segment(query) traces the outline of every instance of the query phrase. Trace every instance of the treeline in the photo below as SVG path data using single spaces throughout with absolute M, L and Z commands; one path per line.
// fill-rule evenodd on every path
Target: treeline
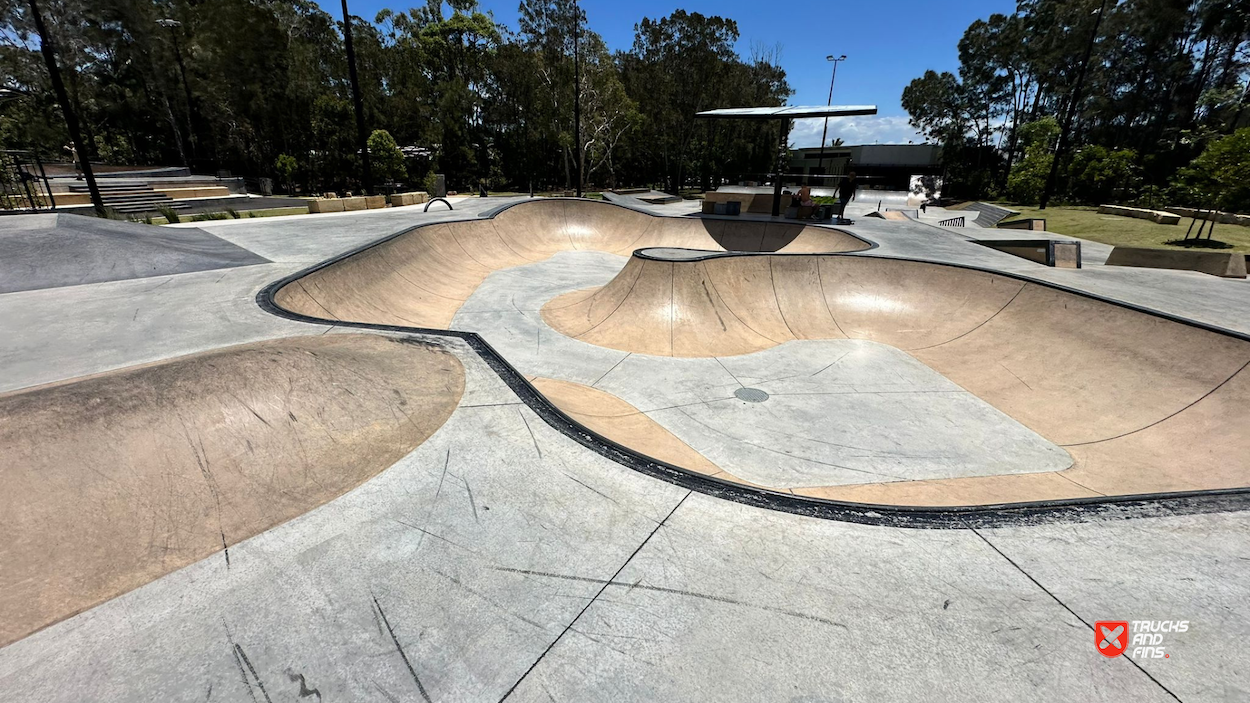
M 605 187 L 657 183 L 673 190 L 690 183 L 707 185 L 734 174 L 769 171 L 777 136 L 758 123 L 696 122 L 696 111 L 726 106 L 783 104 L 791 92 L 775 55 L 763 51 L 745 59 L 734 50 L 740 33 L 734 20 L 680 11 L 638 23 L 631 50 L 612 53 L 571 0 L 521 0 L 519 27 L 500 26 L 472 0 L 431 1 L 406 11 L 383 10 L 371 21 L 353 16 L 352 35 L 370 141 L 394 153 L 387 132 L 403 158 L 379 152 L 376 181 L 389 179 L 420 187 L 432 172 L 446 173 L 450 188 L 466 190 L 484 180 L 491 190 L 574 187 L 574 29 L 579 33 L 583 181 Z M 360 164 L 341 21 L 308 0 L 40 0 L 55 38 L 71 99 L 83 122 L 94 161 L 121 164 L 190 165 L 197 173 L 228 169 L 239 175 L 268 176 L 311 192 L 359 187 Z M 36 149 L 45 157 L 66 161 L 69 140 L 47 78 L 27 0 L 0 0 L 0 78 L 27 97 L 0 106 L 0 143 L 6 148 Z
M 1250 210 L 1250 131 L 1234 132 L 1250 124 L 1246 77 L 1250 56 L 1250 0 L 1021 0 L 1014 15 L 996 14 L 972 24 L 959 42 L 959 75 L 929 71 L 909 84 L 901 99 L 914 127 L 943 146 L 949 193 L 970 198 L 1001 197 L 1023 203 L 1037 203 L 1050 173 L 1062 126 L 1070 114 L 1069 142 L 1061 155 L 1053 197 L 1071 202 L 1096 203 L 1112 201 L 1160 205 L 1165 201 L 1202 207 Z M 1087 52 L 1082 89 L 1076 91 Z

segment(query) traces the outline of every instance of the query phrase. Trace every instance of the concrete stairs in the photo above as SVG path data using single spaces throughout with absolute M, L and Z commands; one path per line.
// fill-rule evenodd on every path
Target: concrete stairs
M 116 183 L 98 182 L 104 206 L 119 213 L 137 213 L 154 211 L 159 208 L 186 209 L 187 204 L 174 201 L 168 194 L 157 192 L 149 185 L 141 183 Z M 88 193 L 88 185 L 75 183 L 69 186 L 70 193 Z

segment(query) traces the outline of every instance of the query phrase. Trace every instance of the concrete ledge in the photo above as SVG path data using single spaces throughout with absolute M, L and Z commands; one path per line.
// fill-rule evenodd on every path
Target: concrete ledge
M 1250 227 L 1250 215 L 1230 213 L 1226 212 L 1201 210 L 1193 208 L 1170 206 L 1163 209 L 1168 212 L 1179 216 L 1210 221 L 1225 224 L 1231 224 Z
M 343 200 L 335 198 L 327 199 L 322 198 L 309 201 L 309 213 L 316 214 L 334 212 L 340 212 L 344 210 Z
M 1101 205 L 1098 210 L 1099 214 L 1107 214 L 1149 220 L 1158 224 L 1175 225 L 1179 223 L 1180 216 L 1169 212 L 1110 205 Z
M 366 205 L 368 209 L 376 209 L 385 208 L 387 205 L 386 196 L 382 195 L 376 195 L 374 196 L 365 196 Z
M 211 186 L 209 187 L 163 187 L 153 188 L 156 192 L 166 194 L 175 199 L 214 197 L 225 197 L 231 195 L 229 188 L 222 186 Z
M 413 192 L 407 193 L 392 194 L 391 198 L 391 204 L 393 207 L 402 206 L 408 206 L 425 203 L 428 199 L 428 194 L 424 192 Z
M 354 196 L 356 197 L 341 198 L 339 199 L 342 204 L 342 211 L 353 211 L 364 210 L 368 208 L 367 202 L 365 196 Z
M 755 213 L 772 214 L 773 193 L 744 193 L 715 191 L 704 194 L 704 201 L 716 203 L 739 202 L 743 211 Z M 783 207 L 788 199 L 788 196 L 783 196 Z
M 1188 270 L 1196 271 L 1216 276 L 1243 279 L 1248 276 L 1244 254 L 1218 251 L 1166 250 L 1115 246 L 1105 265 Z
M 1032 239 L 1030 240 L 972 240 L 974 243 L 1041 264 L 1053 267 L 1078 269 L 1082 267 L 1080 242 L 1045 239 Z
M 1039 218 L 1027 218 L 1018 220 L 1004 221 L 998 223 L 996 228 L 1003 229 L 1013 229 L 1035 231 L 1046 231 L 1046 220 Z

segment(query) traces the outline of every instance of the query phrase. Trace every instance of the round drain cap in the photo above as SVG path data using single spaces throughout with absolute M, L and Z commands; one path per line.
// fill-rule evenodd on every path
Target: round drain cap
M 764 391 L 759 389 L 742 387 L 736 390 L 733 394 L 739 399 L 747 402 L 758 403 L 766 401 L 770 396 Z

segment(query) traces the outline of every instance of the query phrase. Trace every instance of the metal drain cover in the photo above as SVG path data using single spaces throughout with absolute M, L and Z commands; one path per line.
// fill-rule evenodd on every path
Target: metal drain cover
M 758 403 L 766 401 L 770 396 L 764 391 L 759 389 L 742 387 L 736 390 L 733 394 L 739 399 L 747 402 Z

